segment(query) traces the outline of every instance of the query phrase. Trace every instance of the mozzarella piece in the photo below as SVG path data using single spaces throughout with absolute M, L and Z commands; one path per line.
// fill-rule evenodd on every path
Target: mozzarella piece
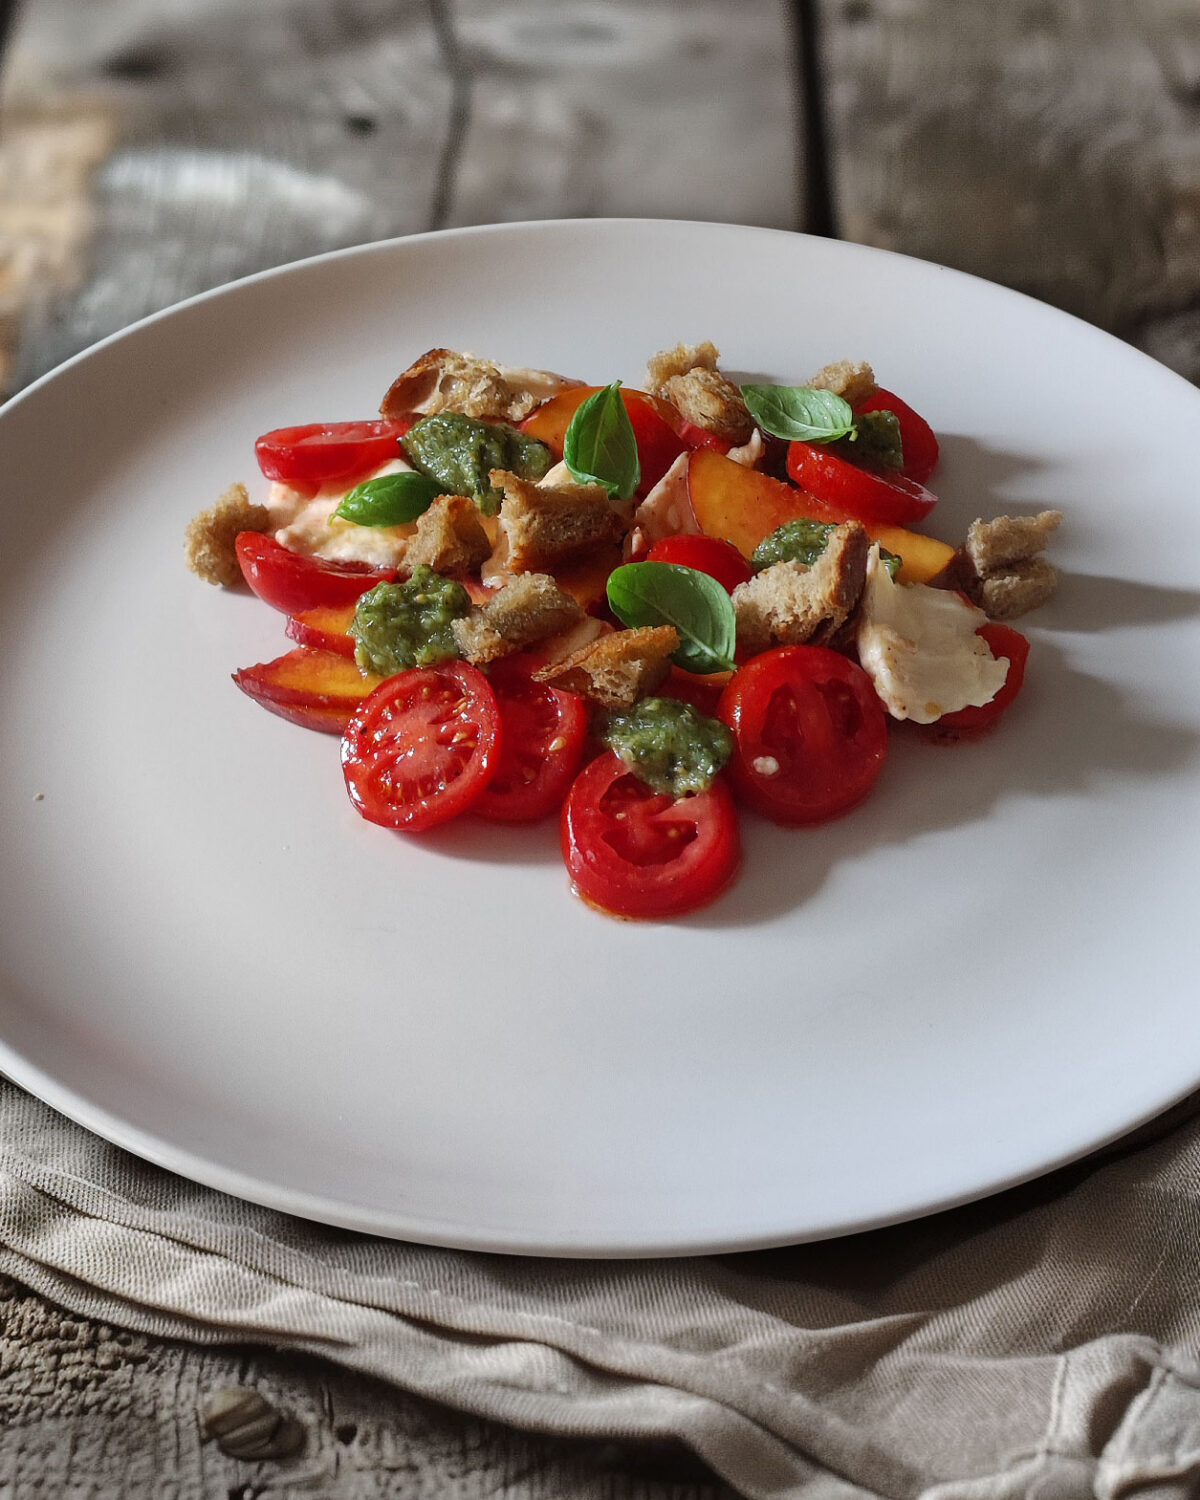
M 900 585 L 891 578 L 876 546 L 871 549 L 857 635 L 858 658 L 891 716 L 927 724 L 967 706 L 982 706 L 992 700 L 1007 679 L 1008 661 L 994 658 L 984 640 L 975 633 L 988 617 L 954 592 L 920 584 Z
M 408 538 L 416 531 L 415 522 L 389 527 L 364 526 L 333 517 L 333 513 L 347 494 L 365 479 L 358 479 L 353 486 L 337 481 L 325 484 L 312 496 L 285 483 L 273 482 L 265 502 L 278 542 L 292 551 L 332 561 L 357 562 L 383 569 L 396 567 L 403 557 Z M 411 470 L 412 466 L 399 457 L 385 463 L 365 478 L 373 478 Z

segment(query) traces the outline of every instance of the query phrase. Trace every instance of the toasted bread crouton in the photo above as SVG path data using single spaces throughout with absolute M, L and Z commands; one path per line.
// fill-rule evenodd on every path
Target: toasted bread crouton
M 841 396 L 852 405 L 870 395 L 876 388 L 876 382 L 871 365 L 865 362 L 855 362 L 843 360 L 832 363 L 823 368 L 807 382 L 810 386 L 831 391 Z
M 417 520 L 415 533 L 406 545 L 402 566 L 408 574 L 419 564 L 425 564 L 444 576 L 463 576 L 475 572 L 492 551 L 492 544 L 482 524 L 477 504 L 467 496 L 443 495 L 437 498 Z
M 464 657 L 473 664 L 480 665 L 510 654 L 541 640 L 564 632 L 584 618 L 584 612 L 577 601 L 559 587 L 552 576 L 542 573 L 524 573 L 512 579 L 482 606 L 473 607 L 468 614 L 452 623 L 455 640 Z
M 965 543 L 946 570 L 949 583 L 961 589 L 994 620 L 1013 620 L 1046 602 L 1056 590 L 1059 573 L 1040 555 L 1062 522 L 1062 512 L 1049 509 L 1034 516 L 1001 516 L 987 522 L 977 518 L 969 527 Z
M 688 422 L 716 435 L 736 446 L 747 444 L 755 429 L 755 425 L 737 386 L 716 370 L 698 368 L 666 380 L 660 390 L 662 398 L 672 403 Z
M 851 521 L 837 527 L 830 535 L 823 552 L 811 567 L 795 561 L 777 562 L 734 590 L 733 597 L 739 644 L 754 653 L 774 645 L 823 644 L 832 639 L 846 622 L 862 594 L 871 542 L 860 522 Z
M 576 693 L 608 708 L 627 708 L 659 686 L 669 672 L 669 658 L 679 645 L 679 634 L 669 625 L 615 631 L 535 673 L 535 679 L 560 689 Z
M 251 502 L 245 485 L 236 482 L 222 494 L 212 508 L 202 512 L 189 523 L 185 535 L 186 560 L 189 568 L 208 583 L 232 587 L 242 582 L 243 576 L 238 562 L 235 545 L 237 535 L 243 531 L 265 532 L 271 529 L 271 519 L 265 507 Z
M 504 491 L 499 518 L 506 569 L 511 573 L 544 572 L 581 557 L 602 544 L 620 541 L 626 527 L 602 485 L 549 485 L 533 483 L 503 469 L 490 472 L 491 483 Z
M 646 389 L 650 394 L 662 395 L 662 388 L 669 379 L 700 369 L 716 371 L 719 351 L 711 342 L 705 341 L 696 346 L 678 344 L 671 349 L 658 352 L 647 362 Z
M 395 418 L 412 413 L 430 415 L 444 410 L 476 418 L 519 422 L 552 393 L 581 384 L 548 371 L 508 368 L 470 354 L 439 348 L 427 351 L 392 383 L 379 409 L 384 417 Z

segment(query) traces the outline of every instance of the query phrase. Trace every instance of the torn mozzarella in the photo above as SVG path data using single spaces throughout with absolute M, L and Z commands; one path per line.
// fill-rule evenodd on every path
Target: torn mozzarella
M 279 481 L 272 483 L 265 502 L 277 541 L 291 551 L 332 561 L 357 562 L 384 569 L 397 566 L 402 559 L 408 539 L 415 531 L 415 522 L 389 527 L 363 526 L 334 517 L 333 513 L 347 494 L 365 480 L 411 470 L 411 466 L 400 457 L 387 462 L 351 486 L 339 480 L 324 484 L 313 496 Z
M 755 428 L 751 436 L 745 444 L 730 449 L 727 455 L 729 459 L 751 469 L 756 468 L 766 450 L 766 444 L 761 430 Z
M 994 657 L 977 631 L 988 617 L 953 592 L 921 584 L 903 585 L 896 583 L 883 565 L 876 545 L 870 554 L 857 634 L 858 658 L 891 716 L 927 724 L 967 706 L 982 706 L 992 700 L 1006 681 L 1008 662 Z
M 641 554 L 660 539 L 679 534 L 698 534 L 700 529 L 691 501 L 688 483 L 689 452 L 681 453 L 637 507 L 633 517 L 634 532 L 630 535 L 636 551 Z

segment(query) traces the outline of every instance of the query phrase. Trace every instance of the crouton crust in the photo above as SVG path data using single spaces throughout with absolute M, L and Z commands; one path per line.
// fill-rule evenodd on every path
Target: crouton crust
M 463 576 L 475 572 L 492 551 L 492 544 L 481 522 L 477 505 L 468 496 L 444 495 L 438 497 L 418 519 L 415 533 L 406 545 L 402 566 L 409 575 L 418 564 L 426 564 L 438 573 L 448 576 Z
M 574 692 L 607 708 L 626 708 L 656 689 L 668 674 L 670 656 L 679 646 L 679 635 L 672 626 L 653 626 L 613 632 L 536 672 L 535 679 L 562 690 Z
M 1056 590 L 1059 574 L 1040 554 L 1061 524 L 1062 512 L 1049 509 L 1034 516 L 999 516 L 988 522 L 977 518 L 969 527 L 966 541 L 945 572 L 950 585 L 961 589 L 994 620 L 1013 620 L 1046 602 Z
M 491 483 L 504 491 L 498 521 L 506 553 L 502 561 L 509 573 L 544 572 L 581 557 L 601 545 L 621 540 L 626 527 L 602 485 L 538 485 L 503 469 L 490 472 Z
M 208 583 L 233 588 L 244 580 L 234 545 L 240 532 L 266 532 L 272 528 L 267 508 L 251 502 L 245 484 L 234 483 L 220 496 L 213 507 L 198 514 L 188 525 L 185 535 L 186 562 L 189 568 Z
M 694 346 L 678 344 L 671 349 L 658 352 L 647 362 L 646 389 L 651 394 L 661 395 L 663 386 L 671 378 L 686 374 L 697 369 L 716 370 L 720 351 L 709 340 Z
M 754 432 L 756 426 L 737 387 L 716 369 L 696 368 L 686 373 L 672 376 L 664 382 L 660 389 L 661 396 L 673 404 L 689 422 L 719 436 L 735 446 L 746 444 Z
M 481 665 L 513 653 L 536 642 L 561 633 L 585 618 L 584 612 L 575 599 L 560 588 L 552 576 L 542 573 L 524 573 L 512 579 L 482 606 L 473 607 L 467 615 L 453 622 L 452 630 L 462 655 L 473 664 Z
M 860 522 L 848 522 L 836 528 L 830 535 L 822 554 L 811 567 L 795 561 L 777 562 L 734 590 L 733 597 L 739 644 L 754 653 L 775 645 L 821 644 L 829 642 L 846 622 L 862 594 L 871 542 Z
M 474 355 L 436 347 L 422 355 L 392 383 L 379 409 L 384 417 L 396 418 L 413 413 L 430 415 L 444 410 L 479 419 L 497 419 L 512 423 L 519 422 L 553 392 L 577 386 L 581 383 L 543 370 L 508 369 Z
M 823 367 L 807 382 L 810 386 L 831 391 L 841 396 L 851 404 L 864 399 L 876 389 L 876 380 L 870 363 L 841 360 Z

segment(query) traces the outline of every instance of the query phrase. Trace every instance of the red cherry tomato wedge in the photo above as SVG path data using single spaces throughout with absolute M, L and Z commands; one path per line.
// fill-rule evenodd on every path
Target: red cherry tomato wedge
M 729 541 L 699 534 L 679 534 L 656 541 L 647 554 L 647 559 L 689 567 L 715 578 L 731 594 L 737 586 L 753 577 L 753 571 L 739 550 Z
M 487 678 L 496 698 L 502 726 L 502 750 L 490 783 L 474 806 L 474 811 L 485 818 L 507 822 L 532 822 L 558 810 L 581 761 L 588 728 L 588 709 L 582 697 L 535 682 L 518 658 L 509 658 L 493 665 Z
M 898 418 L 903 455 L 903 475 L 923 485 L 936 469 L 940 454 L 938 440 L 929 423 L 895 394 L 878 386 L 871 395 L 855 404 L 853 409 L 856 414 L 877 411 L 891 411 Z
M 987 623 L 976 632 L 986 641 L 995 659 L 1007 659 L 1009 664 L 1005 682 L 992 700 L 981 706 L 968 706 L 943 716 L 932 724 L 922 727 L 927 737 L 940 742 L 950 742 L 979 735 L 993 726 L 1020 692 L 1024 679 L 1029 649 L 1028 639 L 1010 627 L 997 623 Z
M 886 714 L 865 671 L 840 654 L 822 647 L 786 646 L 763 652 L 737 671 L 722 696 L 717 715 L 734 733 L 736 744 L 728 769 L 736 790 L 750 806 L 774 822 L 791 825 L 812 825 L 836 818 L 864 800 L 884 765 L 888 743 Z
M 301 486 L 316 486 L 336 480 L 352 481 L 400 455 L 398 441 L 412 424 L 407 420 L 376 419 L 367 421 L 315 424 L 277 429 L 260 436 L 254 445 L 261 471 L 267 478 Z
M 711 449 L 722 454 L 727 454 L 733 446 L 730 441 L 680 416 L 676 431 L 688 449 L 702 447 Z
M 482 672 L 465 662 L 450 662 L 433 667 L 408 670 L 387 679 L 367 697 L 347 725 L 342 742 L 342 766 L 350 799 L 363 817 L 382 826 L 407 832 L 420 832 L 455 817 L 474 804 L 484 791 L 500 757 L 502 741 L 501 719 L 495 696 Z
M 735 808 L 727 788 L 719 779 L 706 792 L 678 799 L 649 789 L 610 751 L 589 764 L 574 781 L 563 807 L 561 836 L 564 859 L 576 891 L 588 903 L 615 916 L 651 918 L 681 915 L 709 903 L 727 887 L 740 863 L 740 842 Z
M 377 583 L 394 579 L 394 571 L 379 572 L 359 563 L 330 562 L 290 551 L 268 534 L 242 532 L 236 539 L 236 552 L 243 575 L 252 591 L 266 603 L 288 615 L 296 615 L 312 609 L 350 604 Z
M 866 469 L 850 462 L 826 447 L 794 440 L 788 447 L 787 472 L 793 482 L 819 500 L 838 510 L 848 518 L 891 525 L 906 526 L 927 516 L 936 503 L 936 497 L 918 483 L 902 474 Z

